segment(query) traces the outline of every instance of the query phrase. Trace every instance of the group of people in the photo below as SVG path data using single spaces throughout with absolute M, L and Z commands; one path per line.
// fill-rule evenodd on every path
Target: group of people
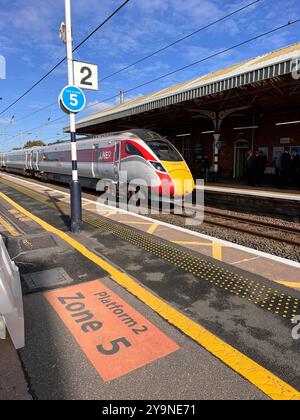
M 263 179 L 267 164 L 267 159 L 263 152 L 261 151 L 257 151 L 255 152 L 249 151 L 246 166 L 248 182 L 248 185 L 251 186 L 261 187 L 262 185 Z
M 295 151 L 292 151 L 288 148 L 274 158 L 273 163 L 275 170 L 275 184 L 277 187 L 284 188 L 291 186 L 300 189 L 300 154 Z M 246 168 L 248 184 L 249 186 L 260 187 L 262 186 L 266 169 L 268 162 L 267 158 L 263 151 L 259 150 L 254 152 L 249 150 L 246 164 Z M 203 177 L 206 182 L 208 182 L 210 177 L 211 164 L 212 164 L 210 157 L 206 155 L 201 158 Z
M 285 149 L 283 153 L 274 158 L 273 165 L 274 163 L 276 178 L 276 185 L 282 188 L 286 188 L 290 185 L 297 188 L 300 188 L 300 156 L 295 150 L 291 153 L 289 149 Z
M 286 149 L 274 158 L 273 163 L 275 170 L 275 185 L 281 188 L 285 188 L 289 186 L 300 188 L 300 155 L 296 151 L 290 152 L 290 149 Z M 247 171 L 248 185 L 252 186 L 261 187 L 267 164 L 267 159 L 262 151 L 257 151 L 255 152 L 249 151 L 246 166 Z

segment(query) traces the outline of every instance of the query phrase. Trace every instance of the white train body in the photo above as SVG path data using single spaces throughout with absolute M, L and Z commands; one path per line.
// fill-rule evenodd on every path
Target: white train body
M 170 188 L 170 196 L 177 196 L 189 194 L 194 187 L 192 176 L 188 167 L 183 158 L 171 143 L 157 134 L 144 129 L 138 129 L 128 132 L 115 133 L 99 136 L 91 137 L 77 142 L 78 160 L 78 173 L 83 186 L 95 188 L 99 180 L 109 181 L 118 184 L 121 171 L 127 174 L 127 179 L 129 183 L 137 179 L 142 180 L 148 186 L 165 195 Z M 0 169 L 10 172 L 21 173 L 25 175 L 65 182 L 69 182 L 72 171 L 71 154 L 71 142 L 65 142 L 47 146 L 0 153 Z M 184 187 L 184 180 L 190 180 L 191 187 Z M 164 183 L 169 183 L 169 188 L 164 187 Z

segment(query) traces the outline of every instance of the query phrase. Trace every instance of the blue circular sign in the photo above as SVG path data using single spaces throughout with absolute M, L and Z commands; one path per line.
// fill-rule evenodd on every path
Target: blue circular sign
M 60 104 L 65 112 L 77 113 L 83 110 L 86 104 L 86 99 L 84 94 L 82 90 L 81 89 L 74 86 L 66 86 L 62 91 L 59 97 L 59 100 Z

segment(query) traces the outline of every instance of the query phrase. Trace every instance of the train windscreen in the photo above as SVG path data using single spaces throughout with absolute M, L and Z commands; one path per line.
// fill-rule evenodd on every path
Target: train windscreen
M 146 143 L 161 161 L 168 161 L 179 162 L 183 160 L 183 159 L 179 153 L 172 144 L 163 140 L 147 140 Z

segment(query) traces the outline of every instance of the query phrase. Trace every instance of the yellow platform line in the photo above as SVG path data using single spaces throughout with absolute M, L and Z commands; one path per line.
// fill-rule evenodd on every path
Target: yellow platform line
M 14 227 L 4 219 L 1 216 L 0 218 L 0 224 L 4 227 L 6 231 L 14 237 L 20 236 L 20 235 Z
M 211 247 L 212 245 L 212 243 L 208 243 L 207 241 L 207 243 L 192 241 L 172 241 L 172 243 L 180 245 L 189 245 L 202 246 L 206 246 Z
M 150 222 L 134 221 L 127 221 L 121 220 L 118 222 L 125 224 L 140 225 L 151 225 L 154 223 Z
M 147 231 L 148 234 L 154 234 L 157 229 L 159 226 L 159 224 L 157 223 L 153 223 Z
M 16 203 L 4 194 L 0 192 L 0 197 L 17 209 L 40 225 L 45 230 L 58 236 L 79 252 L 111 275 L 114 281 L 134 295 L 166 320 L 202 346 L 208 351 L 235 371 L 253 384 L 268 396 L 275 400 L 300 400 L 300 392 L 296 390 L 288 384 L 260 365 L 220 339 L 160 299 L 149 291 L 145 289 L 124 272 L 122 272 L 92 252 L 75 239 L 34 215 Z
M 276 282 L 287 287 L 291 288 L 300 289 L 300 282 L 292 282 L 282 281 L 276 280 Z

